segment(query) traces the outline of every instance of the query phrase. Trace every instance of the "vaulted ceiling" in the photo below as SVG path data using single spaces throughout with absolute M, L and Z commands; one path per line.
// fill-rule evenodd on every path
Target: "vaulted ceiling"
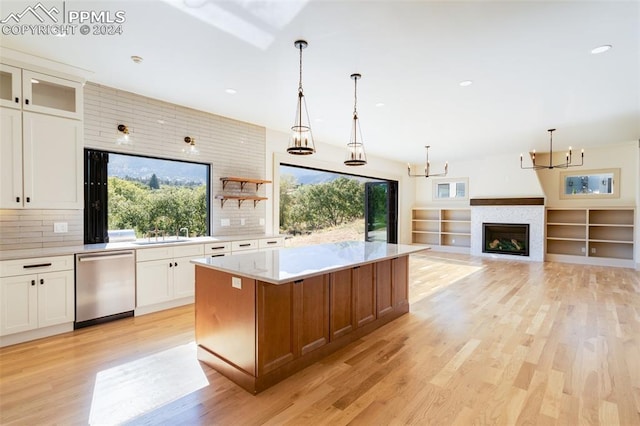
M 294 120 L 298 82 L 298 52 L 293 44 L 296 39 L 306 39 L 310 45 L 303 52 L 303 84 L 315 139 L 326 144 L 344 145 L 348 141 L 354 100 L 352 72 L 363 74 L 358 83 L 358 108 L 366 149 L 371 154 L 401 161 L 422 162 L 425 145 L 431 145 L 430 157 L 434 160 L 470 159 L 500 153 L 548 150 L 548 128 L 555 127 L 554 146 L 563 149 L 615 144 L 640 139 L 640 3 L 636 1 L 501 1 L 342 1 L 168 0 L 162 1 L 42 1 L 45 6 L 59 5 L 60 10 L 109 11 L 112 19 L 119 10 L 125 18 L 119 35 L 71 34 L 65 37 L 37 35 L 0 35 L 0 45 L 87 70 L 90 81 L 287 132 Z M 3 1 L 0 16 L 19 12 L 35 2 Z M 611 44 L 611 50 L 592 55 L 593 48 Z M 131 61 L 132 54 L 144 58 L 140 64 Z

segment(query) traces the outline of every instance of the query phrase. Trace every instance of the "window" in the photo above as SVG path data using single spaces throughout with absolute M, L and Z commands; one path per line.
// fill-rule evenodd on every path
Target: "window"
M 354 240 L 397 242 L 397 182 L 310 168 L 280 164 L 280 196 L 279 215 L 280 232 L 292 235 L 288 245 L 296 246 L 327 242 Z
M 160 231 L 166 235 L 177 235 L 181 229 L 187 228 L 190 236 L 209 235 L 209 194 L 210 166 L 206 164 L 107 152 L 86 149 L 85 154 L 85 243 L 108 242 L 108 230 L 135 229 L 136 237 L 141 238 L 151 231 Z
M 605 198 L 619 198 L 619 181 L 620 169 L 598 169 L 600 170 L 574 171 L 566 171 L 561 173 L 560 192 L 560 199 L 566 199 Z
M 444 200 L 464 200 L 468 199 L 468 178 L 459 178 L 457 179 L 441 179 L 433 181 L 433 199 L 441 201 Z

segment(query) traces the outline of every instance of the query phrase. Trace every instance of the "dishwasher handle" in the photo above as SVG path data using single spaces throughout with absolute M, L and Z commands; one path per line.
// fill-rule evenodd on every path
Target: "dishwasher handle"
M 125 258 L 129 258 L 134 256 L 133 250 L 128 252 L 122 252 L 111 254 L 102 254 L 83 256 L 79 256 L 78 259 L 79 262 L 90 262 L 94 261 L 107 260 Z

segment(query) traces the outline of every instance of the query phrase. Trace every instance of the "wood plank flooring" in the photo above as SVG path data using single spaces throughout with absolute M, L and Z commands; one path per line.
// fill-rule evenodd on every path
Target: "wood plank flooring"
M 432 252 L 411 256 L 410 313 L 254 397 L 211 369 L 194 361 L 193 307 L 189 306 L 79 330 L 67 334 L 0 349 L 0 423 L 4 425 L 76 424 L 265 425 L 429 425 L 535 424 L 540 425 L 640 425 L 640 273 L 634 270 L 554 263 L 529 263 Z

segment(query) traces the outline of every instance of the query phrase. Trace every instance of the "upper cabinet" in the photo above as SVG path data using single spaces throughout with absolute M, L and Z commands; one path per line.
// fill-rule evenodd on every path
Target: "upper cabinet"
M 83 109 L 82 86 L 80 82 L 61 78 L 37 72 L 22 69 L 0 63 L 0 105 L 6 107 L 75 119 L 82 120 Z
M 82 154 L 83 146 L 82 83 L 5 65 L 0 63 L 0 165 L 2 172 L 0 187 L 0 208 L 79 209 L 83 208 L 83 173 Z
M 0 64 L 0 106 L 3 106 L 13 108 L 21 108 L 22 104 L 21 87 L 21 69 L 3 64 Z

